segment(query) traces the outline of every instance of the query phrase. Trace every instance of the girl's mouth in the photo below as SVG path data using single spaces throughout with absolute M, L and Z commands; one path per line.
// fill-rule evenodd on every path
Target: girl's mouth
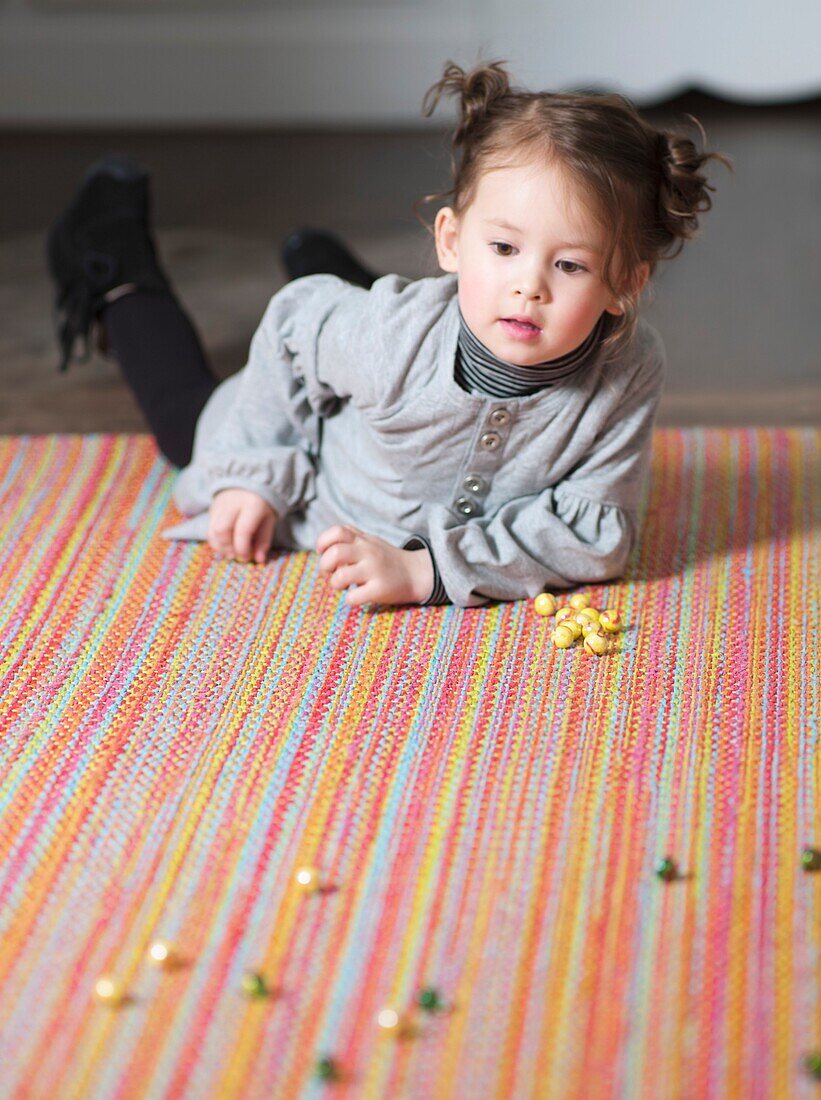
M 500 322 L 506 334 L 514 339 L 528 342 L 535 341 L 541 334 L 541 329 L 535 325 L 530 323 L 509 318 L 501 318 Z

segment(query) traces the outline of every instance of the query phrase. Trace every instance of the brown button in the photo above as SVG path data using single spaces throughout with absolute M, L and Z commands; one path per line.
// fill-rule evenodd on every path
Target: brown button
M 480 442 L 482 447 L 487 450 L 495 450 L 501 445 L 501 436 L 496 432 L 485 432 L 482 436 Z
M 491 413 L 489 418 L 491 423 L 495 426 L 505 426 L 510 420 L 510 414 L 508 410 L 503 408 L 497 408 Z
M 484 481 L 479 476 L 470 474 L 464 479 L 463 486 L 472 493 L 480 493 L 484 488 Z

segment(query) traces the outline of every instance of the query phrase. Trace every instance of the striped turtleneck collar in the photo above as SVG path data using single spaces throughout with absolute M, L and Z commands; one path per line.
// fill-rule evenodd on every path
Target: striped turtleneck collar
M 531 366 L 520 366 L 500 359 L 478 340 L 465 322 L 459 309 L 460 327 L 454 371 L 455 382 L 464 390 L 494 397 L 511 397 L 526 396 L 561 383 L 583 369 L 597 353 L 601 340 L 608 334 L 610 314 L 605 311 L 584 342 L 572 351 L 556 359 Z

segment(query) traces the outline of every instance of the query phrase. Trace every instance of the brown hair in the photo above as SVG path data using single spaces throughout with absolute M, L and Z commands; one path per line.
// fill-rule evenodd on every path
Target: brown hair
M 504 61 L 480 63 L 468 72 L 448 60 L 442 78 L 427 90 L 421 107 L 426 118 L 432 114 L 443 93 L 460 97 L 459 119 L 451 141 L 452 189 L 422 196 L 417 205 L 449 197 L 458 217 L 473 200 L 480 175 L 488 168 L 509 165 L 534 156 L 559 163 L 579 187 L 590 215 L 606 230 L 610 241 L 600 274 L 623 310 L 604 343 L 614 350 L 628 342 L 636 328 L 639 293 L 630 277 L 644 261 L 652 274 L 659 260 L 674 258 L 698 229 L 698 214 L 711 209 L 710 186 L 701 170 L 709 159 L 719 160 L 732 170 L 732 162 L 720 152 L 700 152 L 692 139 L 676 131 L 658 130 L 642 119 L 634 105 L 621 94 L 528 92 L 511 87 Z M 687 115 L 705 138 L 704 131 L 697 119 Z

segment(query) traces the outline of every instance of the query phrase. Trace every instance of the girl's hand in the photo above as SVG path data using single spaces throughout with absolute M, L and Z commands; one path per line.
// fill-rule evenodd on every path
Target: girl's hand
M 237 559 L 242 562 L 250 561 L 252 554 L 255 561 L 261 564 L 265 562 L 277 520 L 277 514 L 265 500 L 256 493 L 238 488 L 220 490 L 213 497 L 210 509 L 207 539 L 209 545 L 217 556 Z
M 349 525 L 336 525 L 323 532 L 317 540 L 316 549 L 320 557 L 319 572 L 325 574 L 332 588 L 341 589 L 354 585 L 344 599 L 349 606 L 358 606 L 370 602 L 388 604 L 422 603 L 431 593 L 434 579 L 433 564 L 429 553 L 425 550 L 403 550 Z

